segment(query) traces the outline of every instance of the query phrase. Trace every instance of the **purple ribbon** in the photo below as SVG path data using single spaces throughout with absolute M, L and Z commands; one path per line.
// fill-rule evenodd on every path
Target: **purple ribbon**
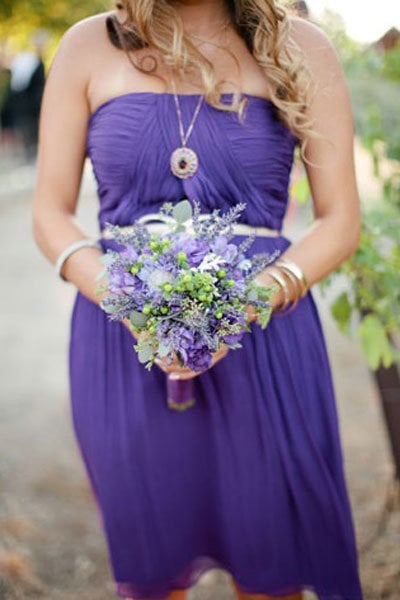
M 182 411 L 189 408 L 195 404 L 195 399 L 193 393 L 193 379 L 170 379 L 167 374 L 167 404 L 169 408 Z

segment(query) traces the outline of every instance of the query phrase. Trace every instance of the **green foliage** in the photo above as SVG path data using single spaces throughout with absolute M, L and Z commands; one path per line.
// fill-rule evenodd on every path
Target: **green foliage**
M 306 175 L 302 175 L 296 179 L 291 188 L 291 197 L 295 199 L 299 204 L 305 204 L 309 201 L 310 197 L 310 189 L 307 177 Z
M 340 294 L 331 305 L 331 313 L 341 331 L 347 334 L 351 333 L 352 318 L 357 316 L 360 320 L 354 334 L 359 338 L 369 366 L 374 370 L 381 365 L 386 367 L 400 358 L 399 353 L 391 342 L 391 335 L 400 331 L 400 213 L 396 209 L 385 207 L 365 212 L 363 219 L 363 229 L 359 247 L 353 256 L 321 282 L 320 287 L 324 293 L 336 279 L 338 275 L 344 275 L 348 283 L 348 291 Z
M 335 11 L 326 8 L 323 12 L 318 24 L 326 33 L 333 44 L 339 55 L 341 61 L 344 66 L 351 62 L 355 56 L 359 55 L 360 49 L 360 45 L 348 36 L 345 29 L 345 24 L 341 15 Z
M 382 70 L 384 77 L 390 80 L 400 83 L 400 43 L 398 42 L 396 46 L 391 51 L 384 54 Z
M 149 318 L 149 316 L 142 313 L 142 312 L 137 311 L 133 311 L 130 315 L 130 321 L 133 327 L 139 329 L 137 328 L 141 328 L 145 326 Z
M 346 290 L 339 293 L 331 303 L 331 313 L 339 329 L 348 336 L 353 332 L 359 340 L 369 366 L 373 369 L 390 366 L 394 361 L 400 360 L 400 353 L 392 342 L 394 334 L 400 333 L 400 110 L 400 45 L 386 53 L 377 52 L 373 47 L 364 47 L 348 38 L 341 19 L 328 10 L 320 24 L 325 30 L 336 47 L 345 71 L 352 101 L 356 133 L 373 160 L 374 172 L 381 184 L 381 196 L 375 210 L 364 210 L 361 240 L 357 250 L 350 259 L 346 261 L 318 285 L 324 294 L 339 277 L 347 282 Z M 305 184 L 300 181 L 297 191 L 295 185 L 292 194 L 302 203 L 306 194 L 301 187 Z
M 370 368 L 374 370 L 378 369 L 381 364 L 386 368 L 390 366 L 395 358 L 395 354 L 388 340 L 385 329 L 381 321 L 373 314 L 369 314 L 363 318 L 357 331 L 357 335 L 361 340 L 361 345 L 368 362 Z
M 400 44 L 388 52 L 382 52 L 371 46 L 362 45 L 349 38 L 346 32 L 342 18 L 337 13 L 328 10 L 324 12 L 319 25 L 326 31 L 336 48 L 345 71 L 346 77 L 352 100 L 356 131 L 365 146 L 372 154 L 376 167 L 385 158 L 400 161 Z M 389 182 L 383 183 L 389 193 L 393 187 Z
M 350 322 L 353 308 L 348 295 L 347 292 L 342 292 L 331 305 L 331 313 L 338 325 L 340 330 L 344 333 L 349 334 Z
M 380 75 L 363 74 L 359 73 L 349 75 L 347 80 L 351 95 L 354 115 L 356 132 L 359 136 L 363 144 L 371 153 L 375 164 L 376 176 L 380 176 L 379 164 L 386 159 L 400 161 L 400 113 L 399 109 L 400 97 L 400 83 L 383 78 L 382 71 Z
M 0 0 L 0 40 L 8 40 L 14 48 L 26 47 L 29 43 L 32 34 L 38 29 L 46 29 L 49 33 L 54 35 L 55 40 L 59 39 L 60 35 L 73 24 L 82 19 L 97 13 L 112 9 L 113 4 L 112 0 L 55 0 L 51 3 L 47 0 Z

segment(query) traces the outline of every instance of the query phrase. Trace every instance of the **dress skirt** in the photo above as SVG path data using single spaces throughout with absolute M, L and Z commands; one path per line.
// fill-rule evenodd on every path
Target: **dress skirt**
M 324 336 L 311 289 L 292 312 L 284 316 L 273 315 L 265 331 L 255 322 L 243 336 L 241 349 L 230 350 L 223 359 L 193 380 L 196 405 L 181 413 L 167 407 L 166 376 L 156 365 L 148 372 L 140 362 L 133 347 L 136 341 L 123 324 L 112 320 L 94 303 L 78 291 L 72 313 L 69 354 L 71 399 L 73 427 L 100 514 L 118 596 L 139 599 L 161 599 L 174 589 L 190 588 L 206 570 L 217 567 L 229 572 L 245 592 L 281 596 L 308 589 L 314 591 L 320 600 L 362 600 L 353 523 L 345 479 L 334 389 Z M 251 252 L 285 250 L 292 243 L 285 236 L 256 239 Z

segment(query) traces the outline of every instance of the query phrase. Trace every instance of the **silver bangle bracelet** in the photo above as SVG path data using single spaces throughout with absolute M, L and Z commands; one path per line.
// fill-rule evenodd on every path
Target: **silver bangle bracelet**
M 76 251 L 82 248 L 87 247 L 97 247 L 101 249 L 101 245 L 99 241 L 95 239 L 91 238 L 85 238 L 76 241 L 72 243 L 62 251 L 57 260 L 55 265 L 55 269 L 58 276 L 64 281 L 69 281 L 62 275 L 61 271 L 64 264 L 68 257 Z

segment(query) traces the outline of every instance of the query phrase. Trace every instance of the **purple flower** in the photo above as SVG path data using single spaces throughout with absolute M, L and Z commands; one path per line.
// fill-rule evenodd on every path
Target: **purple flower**
M 211 249 L 218 255 L 225 259 L 227 262 L 231 263 L 236 259 L 238 252 L 238 247 L 234 244 L 229 244 L 227 239 L 224 235 L 219 235 L 212 241 L 211 245 Z
M 198 341 L 188 349 L 187 358 L 187 366 L 195 371 L 203 371 L 207 369 L 211 366 L 212 360 L 212 355 L 210 350 L 204 342 Z
M 193 331 L 183 327 L 178 327 L 174 333 L 174 337 L 178 343 L 176 350 L 178 350 L 184 362 L 186 363 L 188 358 L 187 351 L 190 348 L 194 345 L 195 340 Z
M 144 282 L 147 282 L 154 269 L 146 265 L 144 265 L 139 271 L 137 274 L 137 277 Z
M 234 344 L 238 342 L 242 339 L 244 331 L 239 333 L 226 335 L 221 338 L 222 342 L 226 344 Z
M 175 329 L 173 336 L 174 340 L 174 350 L 179 353 L 185 365 L 196 371 L 203 371 L 210 367 L 212 360 L 212 355 L 208 346 L 195 331 L 181 326 L 180 326 Z
M 204 257 L 209 251 L 209 246 L 207 242 L 203 240 L 195 238 L 186 233 L 181 233 L 174 239 L 173 246 L 175 252 L 177 253 L 181 251 L 185 252 L 187 256 L 189 265 L 191 267 L 196 267 L 201 263 Z
M 128 295 L 133 293 L 135 289 L 135 276 L 128 272 L 123 268 L 121 267 L 110 273 L 109 278 L 109 288 L 111 293 L 123 293 Z
M 120 256 L 127 264 L 131 264 L 137 261 L 137 260 L 139 256 L 138 252 L 131 246 L 126 246 L 124 250 L 120 252 Z

